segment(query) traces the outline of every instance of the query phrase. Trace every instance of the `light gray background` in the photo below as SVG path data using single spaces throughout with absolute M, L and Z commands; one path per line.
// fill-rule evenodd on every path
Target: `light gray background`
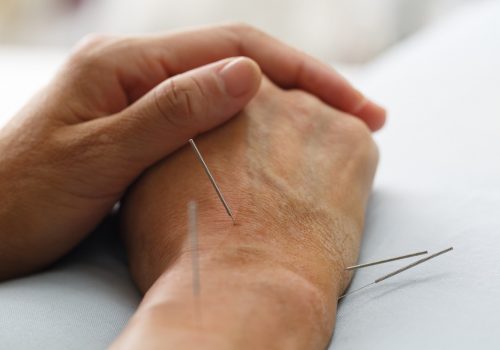
M 423 249 L 435 251 L 454 246 L 454 251 L 384 283 L 347 298 L 340 305 L 332 349 L 441 349 L 447 347 L 458 349 L 499 349 L 500 342 L 500 165 L 500 7 L 498 2 L 487 2 L 480 6 L 470 6 L 440 24 L 428 29 L 354 74 L 353 79 L 374 97 L 386 104 L 390 112 L 388 126 L 376 136 L 382 155 L 380 167 L 369 211 L 360 261 L 366 261 Z M 46 272 L 0 284 L 0 349 L 104 349 L 123 328 L 140 299 L 128 276 L 123 253 L 116 237 L 113 220 L 109 219 L 74 252 Z M 33 90 L 46 81 L 62 57 L 56 54 L 30 56 L 30 52 L 12 53 L 4 49 L 0 58 L 0 67 L 3 122 Z M 357 272 L 351 288 L 360 286 L 405 263 L 401 262 Z

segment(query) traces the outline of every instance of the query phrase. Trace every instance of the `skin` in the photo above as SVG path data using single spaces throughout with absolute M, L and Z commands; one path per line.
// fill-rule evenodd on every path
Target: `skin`
M 30 101 L 0 133 L 0 242 L 0 279 L 10 278 L 35 271 L 48 266 L 69 251 L 94 229 L 142 172 L 180 147 L 190 138 L 218 126 L 233 117 L 250 101 L 258 90 L 262 71 L 280 87 L 302 89 L 317 96 L 326 103 L 357 116 L 373 130 L 380 128 L 386 119 L 384 110 L 366 98 L 329 67 L 251 27 L 237 24 L 197 29 L 155 36 L 122 38 L 93 36 L 82 41 L 49 85 Z M 246 56 L 236 63 L 235 56 Z
M 353 116 L 332 108 L 311 94 L 296 90 L 284 90 L 265 79 L 256 97 L 230 122 L 197 138 L 197 143 L 235 214 L 236 225 L 228 217 L 191 149 L 186 146 L 148 170 L 130 190 L 122 207 L 122 230 L 129 256 L 131 273 L 145 297 L 137 312 L 112 348 L 122 349 L 324 349 L 331 337 L 338 297 L 346 287 L 350 277 L 344 267 L 356 262 L 363 226 L 365 210 L 378 160 L 378 153 L 366 124 Z M 199 298 L 193 297 L 190 242 L 187 233 L 187 203 L 192 200 L 198 202 L 199 254 L 201 272 L 201 293 Z

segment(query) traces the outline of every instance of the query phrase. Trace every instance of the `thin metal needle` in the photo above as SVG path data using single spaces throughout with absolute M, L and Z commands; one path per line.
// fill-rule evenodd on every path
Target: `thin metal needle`
M 367 267 L 385 263 L 389 262 L 408 258 L 423 255 L 429 253 L 426 251 L 420 251 L 422 252 L 418 252 L 410 254 L 400 256 L 382 260 L 377 261 L 368 263 L 351 266 L 346 268 L 345 270 L 352 270 Z
M 199 267 L 198 244 L 197 219 L 197 203 L 191 200 L 188 204 L 188 230 L 190 238 L 191 251 L 192 261 L 192 284 L 193 296 L 198 297 L 200 293 L 200 278 Z
M 414 267 L 420 264 L 438 256 L 453 250 L 453 247 L 451 247 L 446 249 L 426 257 L 419 260 L 413 263 L 399 269 L 395 271 L 377 279 L 374 283 L 378 283 L 389 278 Z
M 228 204 L 225 200 L 220 189 L 215 180 L 201 154 L 193 139 L 189 139 L 189 142 L 197 158 L 202 165 L 204 169 L 204 170 L 208 177 L 217 194 L 225 209 L 228 215 L 229 215 L 233 222 L 233 224 L 235 224 L 235 220 L 233 216 L 232 210 L 230 208 Z
M 339 297 L 338 300 L 339 300 L 349 295 L 357 292 L 365 288 L 377 283 L 381 282 L 402 272 L 412 268 L 420 264 L 438 256 L 453 250 L 453 247 L 451 247 L 446 249 L 428 256 L 413 263 L 403 267 L 395 271 L 381 277 L 377 279 L 373 282 L 368 284 L 353 291 L 347 293 Z
M 192 291 L 194 299 L 195 307 L 195 317 L 197 326 L 201 328 L 201 313 L 200 296 L 201 286 L 200 281 L 199 258 L 198 238 L 197 221 L 197 203 L 191 200 L 188 204 L 188 208 L 187 212 L 188 218 L 188 231 L 190 239 L 191 252 L 192 260 Z
M 342 295 L 337 299 L 340 300 L 345 297 L 352 294 L 356 293 L 376 283 L 374 282 L 371 283 L 366 285 L 355 290 L 348 293 L 346 293 Z

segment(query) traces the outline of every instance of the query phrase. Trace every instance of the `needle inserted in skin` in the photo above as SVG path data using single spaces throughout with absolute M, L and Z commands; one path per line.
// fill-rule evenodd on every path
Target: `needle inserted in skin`
M 200 279 L 199 268 L 198 245 L 197 218 L 197 207 L 196 202 L 190 201 L 188 204 L 188 229 L 190 240 L 191 251 L 192 259 L 192 284 L 193 296 L 198 297 L 200 293 Z
M 403 267 L 395 271 L 381 277 L 375 280 L 375 281 L 355 290 L 345 294 L 339 297 L 338 300 L 339 300 L 347 296 L 357 292 L 367 287 L 385 280 L 398 274 L 414 267 L 420 264 L 438 256 L 453 250 L 453 247 L 451 247 L 421 259 L 413 263 Z
M 198 327 L 201 327 L 201 313 L 200 296 L 201 286 L 200 281 L 199 258 L 198 238 L 197 221 L 197 207 L 196 202 L 190 201 L 188 204 L 188 208 L 187 212 L 188 218 L 188 233 L 189 233 L 192 261 L 192 291 L 194 299 L 195 321 Z
M 203 167 L 205 172 L 207 175 L 218 196 L 222 203 L 227 213 L 230 217 L 232 220 L 234 225 L 235 221 L 232 212 L 232 211 L 227 203 L 224 198 L 221 191 L 202 156 L 193 139 L 189 139 L 189 142 L 197 158 Z
M 422 251 L 420 252 L 414 253 L 396 257 L 391 258 L 377 261 L 368 263 L 351 266 L 346 268 L 345 270 L 353 270 L 366 267 L 372 266 L 389 262 L 399 260 L 426 254 L 429 253 L 426 251 Z

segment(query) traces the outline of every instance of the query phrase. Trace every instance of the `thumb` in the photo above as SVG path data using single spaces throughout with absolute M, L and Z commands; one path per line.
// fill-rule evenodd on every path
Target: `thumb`
M 120 126 L 115 129 L 122 135 L 116 135 L 121 149 L 132 159 L 137 158 L 142 166 L 147 166 L 164 157 L 186 143 L 188 139 L 217 126 L 225 122 L 241 110 L 257 92 L 261 79 L 261 72 L 259 67 L 252 59 L 242 57 L 223 60 L 171 77 L 156 87 L 129 107 L 113 117 Z

